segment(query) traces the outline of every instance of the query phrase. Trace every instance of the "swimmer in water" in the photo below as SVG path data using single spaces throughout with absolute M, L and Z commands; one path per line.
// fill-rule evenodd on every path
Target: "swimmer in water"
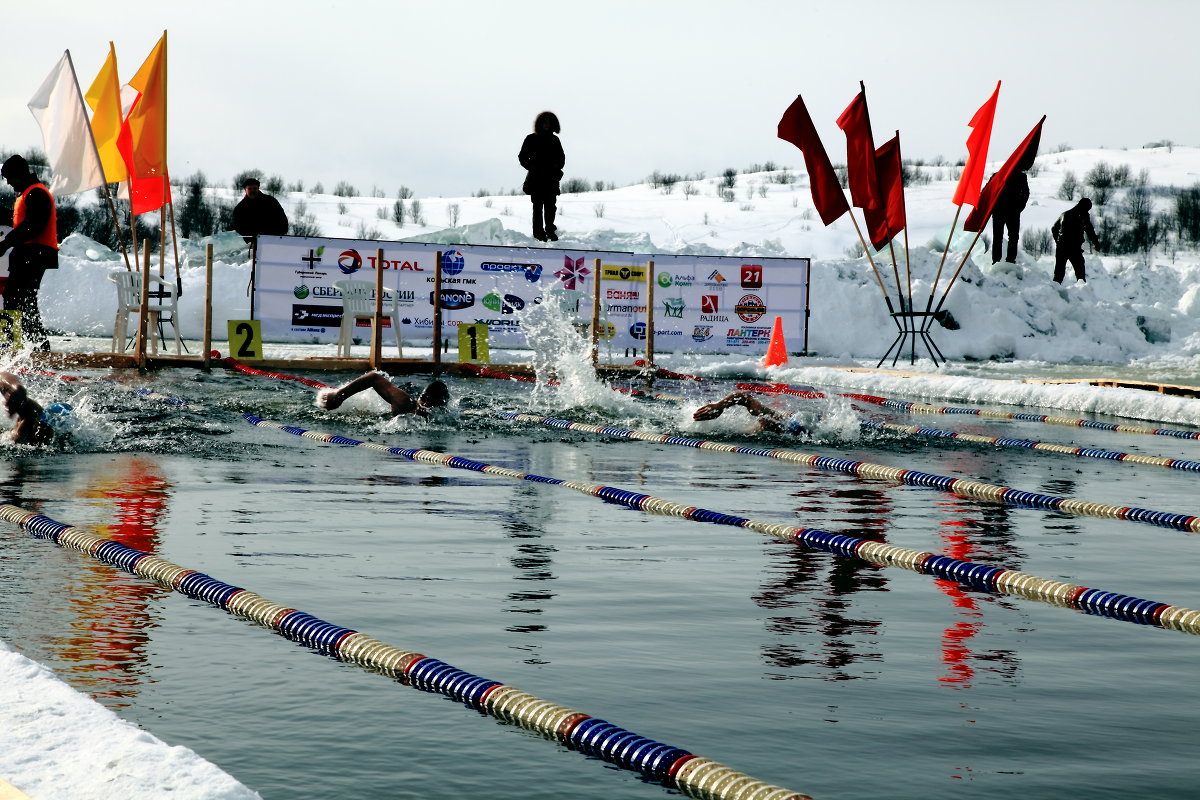
M 10 417 L 14 417 L 16 421 L 12 429 L 5 435 L 7 439 L 18 444 L 41 445 L 49 443 L 54 437 L 54 423 L 63 418 L 70 412 L 70 405 L 55 403 L 45 408 L 29 397 L 25 388 L 14 373 L 0 372 L 0 395 L 4 398 L 6 411 Z
M 445 406 L 449 400 L 449 393 L 446 384 L 440 380 L 433 380 L 414 401 L 409 393 L 393 384 L 385 374 L 372 370 L 336 389 L 323 389 L 318 391 L 316 401 L 318 407 L 331 410 L 338 408 L 350 397 L 371 388 L 386 402 L 390 405 L 392 416 L 412 414 L 428 419 L 431 409 Z
M 727 408 L 739 405 L 746 409 L 750 414 L 758 419 L 758 430 L 770 432 L 784 432 L 802 434 L 808 433 L 807 427 L 800 421 L 799 415 L 787 415 L 766 406 L 748 392 L 741 391 L 730 394 L 718 401 L 700 407 L 692 414 L 695 421 L 705 421 L 719 418 Z

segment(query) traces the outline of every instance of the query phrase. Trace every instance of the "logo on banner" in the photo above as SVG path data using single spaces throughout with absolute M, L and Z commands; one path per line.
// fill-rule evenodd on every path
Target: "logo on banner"
M 698 326 L 700 325 L 694 327 L 692 336 L 693 340 L 699 343 L 709 341 L 713 336 L 711 326 Z
M 644 281 L 646 276 L 646 267 L 638 266 L 612 265 L 602 265 L 602 279 L 607 280 L 640 281 Z
M 769 340 L 772 328 L 767 327 L 728 328 L 726 339 L 726 345 L 730 347 L 745 347 L 757 344 L 766 344 Z
M 634 340 L 645 340 L 647 335 L 647 327 L 645 322 L 637 322 L 630 326 L 629 333 Z
M 664 317 L 673 318 L 681 319 L 686 306 L 683 298 L 669 298 L 664 301 Z
M 719 312 L 719 295 L 701 295 L 701 314 L 715 314 Z
M 481 304 L 490 310 L 499 312 L 503 314 L 512 314 L 523 310 L 525 306 L 525 301 L 518 296 L 510 294 L 501 295 L 495 292 L 490 292 L 482 298 Z
M 741 266 L 741 279 L 740 283 L 742 288 L 753 289 L 761 289 L 763 285 L 763 267 L 760 265 L 745 264 Z
M 708 275 L 707 280 L 711 283 L 717 285 L 723 284 L 727 279 L 717 270 L 715 269 Z
M 341 253 L 338 258 L 338 266 L 342 273 L 347 274 L 352 274 L 361 269 L 363 263 L 361 255 L 355 249 L 349 249 Z
M 590 271 L 584 264 L 585 258 L 581 257 L 573 260 L 570 256 L 564 256 L 564 267 L 554 274 L 561 280 L 564 288 L 570 290 L 581 289 Z
M 397 305 L 404 306 L 411 306 L 415 305 L 415 290 L 393 290 L 396 298 Z
M 487 272 L 498 272 L 505 273 L 522 272 L 527 281 L 536 282 L 540 279 L 543 269 L 542 265 L 534 263 L 530 264 L 495 262 L 483 262 L 480 266 L 481 270 Z
M 341 308 L 336 306 L 310 305 L 292 304 L 292 325 L 307 327 L 337 327 L 341 325 L 342 312 Z
M 307 298 L 311 292 L 307 285 L 302 284 L 294 287 L 293 293 L 296 298 L 302 300 Z
M 735 306 L 734 310 L 742 321 L 749 323 L 757 322 L 768 310 L 762 300 L 756 295 L 748 294 L 741 298 Z
M 442 271 L 443 275 L 452 276 L 457 275 L 462 272 L 465 267 L 465 260 L 463 255 L 460 251 L 454 250 L 443 252 L 442 259 Z
M 475 301 L 475 294 L 469 291 L 456 289 L 443 289 L 440 294 L 439 302 L 438 304 L 441 308 L 449 310 L 456 310 L 468 308 L 474 305 Z M 430 292 L 429 301 L 432 306 L 434 303 L 434 296 L 435 292 Z
M 324 247 L 325 246 L 319 246 L 316 250 L 310 249 L 307 256 L 302 257 L 300 260 L 306 263 L 309 271 L 315 270 L 317 265 L 321 263 Z
M 663 288 L 667 288 L 674 284 L 672 273 L 663 271 L 659 273 L 656 279 L 659 286 Z

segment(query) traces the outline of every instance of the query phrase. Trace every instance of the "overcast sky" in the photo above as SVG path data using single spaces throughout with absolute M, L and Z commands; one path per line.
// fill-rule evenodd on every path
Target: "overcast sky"
M 1004 4 L 950 1 L 607 0 L 595 3 L 524 0 L 267 0 L 98 3 L 92 0 L 62 0 L 46 5 L 23 2 L 0 17 L 0 147 L 22 150 L 41 141 L 26 104 L 66 48 L 70 50 L 85 91 L 115 41 L 122 83 L 134 74 L 165 28 L 169 33 L 169 163 L 176 180 L 199 170 L 221 184 L 249 167 L 329 189 L 344 179 L 366 195 L 376 186 L 391 197 L 404 184 L 421 196 L 458 196 L 518 187 L 524 176 L 515 155 L 537 112 L 551 108 L 562 120 L 567 176 L 629 184 L 655 171 L 714 175 L 768 160 L 802 169 L 800 151 L 775 137 L 777 121 L 797 93 L 803 95 L 834 162 L 845 161 L 844 138 L 833 122 L 864 82 L 877 144 L 900 130 L 904 157 L 963 159 L 970 117 L 1002 79 L 991 157 L 1004 159 L 1044 113 L 1043 153 L 1060 146 L 1139 148 L 1153 140 L 1200 145 L 1200 106 L 1191 87 L 1200 71 L 1200 52 L 1193 43 L 1200 20 L 1195 0 L 1010 0 Z

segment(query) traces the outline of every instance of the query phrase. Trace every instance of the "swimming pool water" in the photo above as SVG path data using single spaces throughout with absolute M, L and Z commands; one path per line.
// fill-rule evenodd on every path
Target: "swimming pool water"
M 368 412 L 323 413 L 303 388 L 223 373 L 166 372 L 139 380 L 194 405 L 181 409 L 140 399 L 109 385 L 84 389 L 87 435 L 61 453 L 7 451 L 0 467 L 0 499 L 115 539 L 399 647 L 412 649 L 817 798 L 1051 796 L 1193 798 L 1196 734 L 1195 637 L 966 589 L 922 575 L 807 551 L 742 530 L 648 515 L 554 486 L 519 482 L 308 440 L 243 423 L 239 412 L 392 445 L 433 449 L 548 476 L 610 485 L 743 516 L 847 533 L 1193 608 L 1200 604 L 1190 565 L 1198 555 L 1196 536 L 1146 525 L 1017 508 L 745 456 L 628 441 L 459 415 L 433 424 L 385 421 Z M 661 797 L 669 790 L 456 704 L 310 651 L 255 625 L 4 525 L 0 533 L 0 637 L 158 737 L 197 751 L 267 798 Z M 849 441 L 796 442 L 717 429 L 716 436 L 899 466 L 1100 502 L 1196 513 L 1195 477 L 1165 469 L 885 436 Z M 1198 443 L 1006 422 L 938 418 L 937 427 L 1196 459 Z M 672 414 L 632 404 L 556 409 L 556 415 L 661 430 Z M 528 388 L 458 381 L 452 391 L 486 407 L 528 410 Z M 869 409 L 863 413 L 912 424 L 910 418 Z

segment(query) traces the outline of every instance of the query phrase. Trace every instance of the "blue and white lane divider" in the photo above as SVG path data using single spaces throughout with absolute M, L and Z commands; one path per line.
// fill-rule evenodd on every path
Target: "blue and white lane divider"
M 1185 471 L 1200 472 L 1200 462 L 1186 459 L 1177 459 L 1082 447 L 1005 437 L 994 437 L 929 428 L 866 420 L 859 422 L 864 429 L 885 431 L 918 436 L 941 438 L 985 444 L 1001 447 L 1020 448 L 1056 454 L 1100 459 L 1132 464 L 1156 466 Z
M 833 458 L 783 449 L 748 447 L 679 436 L 590 424 L 514 412 L 493 411 L 477 413 L 515 422 L 531 422 L 550 427 L 584 432 L 626 439 L 771 458 L 805 465 L 814 468 L 872 479 L 893 481 L 908 485 L 939 489 L 963 496 L 997 502 L 1019 507 L 1039 508 L 1077 515 L 1118 519 L 1146 523 L 1182 531 L 1200 532 L 1200 516 L 1083 501 L 989 484 L 970 479 L 955 478 L 908 469 L 845 459 Z
M 762 522 L 720 512 L 688 506 L 620 488 L 583 483 L 536 475 L 460 457 L 417 448 L 402 448 L 361 441 L 340 435 L 321 433 L 266 420 L 247 413 L 242 417 L 251 424 L 322 442 L 371 449 L 413 460 L 525 481 L 561 486 L 641 511 L 752 530 L 817 551 L 863 560 L 881 566 L 894 566 L 956 582 L 968 588 L 1016 596 L 1130 622 L 1161 627 L 1200 635 L 1200 611 L 1135 597 L 1042 578 L 1014 571 L 817 529 Z
M 717 762 L 694 755 L 685 749 L 661 743 L 581 712 L 552 703 L 511 686 L 467 672 L 438 659 L 388 645 L 352 629 L 342 627 L 293 608 L 271 602 L 262 596 L 117 542 L 8 504 L 0 506 L 0 519 L 17 525 L 32 536 L 87 553 L 95 558 L 227 611 L 250 619 L 286 637 L 347 662 L 384 673 L 423 691 L 441 694 L 504 722 L 516 724 L 584 753 L 640 774 L 690 797 L 717 800 L 812 800 L 806 795 L 761 781 Z

